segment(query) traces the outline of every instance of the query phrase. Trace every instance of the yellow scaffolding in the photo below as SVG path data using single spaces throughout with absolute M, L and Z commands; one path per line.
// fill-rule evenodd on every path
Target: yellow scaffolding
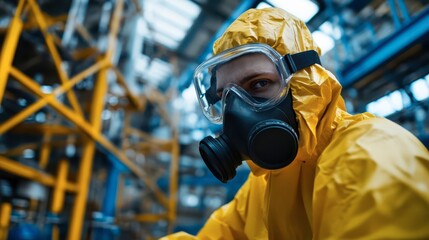
M 158 199 L 166 209 L 165 213 L 156 215 L 152 214 L 142 215 L 137 214 L 133 221 L 153 222 L 163 219 L 170 223 L 168 231 L 171 232 L 176 215 L 177 178 L 179 155 L 178 134 L 172 121 L 168 120 L 173 132 L 173 138 L 167 142 L 149 142 L 149 144 L 160 146 L 166 151 L 170 151 L 172 155 L 169 177 L 170 183 L 168 196 L 160 190 L 153 179 L 149 178 L 139 165 L 129 159 L 125 153 L 125 149 L 117 147 L 101 133 L 101 116 L 105 103 L 105 96 L 108 91 L 107 75 L 110 70 L 115 74 L 118 84 L 122 86 L 133 111 L 144 111 L 146 98 L 137 97 L 130 91 L 122 74 L 111 61 L 115 52 L 120 24 L 123 17 L 124 5 L 124 0 L 116 1 L 115 8 L 110 21 L 110 28 L 107 36 L 108 42 L 108 49 L 99 56 L 98 60 L 91 66 L 71 77 L 67 73 L 62 66 L 62 60 L 57 49 L 58 38 L 47 29 L 56 21 L 65 21 L 65 16 L 54 18 L 42 12 L 35 0 L 19 0 L 14 16 L 7 29 L 0 56 L 0 105 L 4 96 L 7 80 L 11 78 L 18 82 L 30 92 L 38 97 L 36 101 L 9 119 L 0 124 L 0 135 L 10 131 L 19 132 L 18 126 L 26 126 L 42 132 L 43 139 L 42 143 L 22 146 L 15 149 L 9 149 L 0 155 L 0 169 L 20 177 L 41 183 L 53 189 L 53 195 L 50 210 L 57 214 L 62 212 L 65 190 L 75 195 L 73 208 L 70 219 L 67 240 L 81 239 L 85 211 L 94 155 L 97 144 L 108 151 L 138 178 L 142 180 L 149 189 L 154 192 Z M 18 45 L 19 39 L 24 29 L 34 29 L 38 29 L 43 35 L 49 53 L 53 60 L 60 83 L 51 93 L 44 93 L 37 82 L 12 64 Z M 82 153 L 78 170 L 76 174 L 77 182 L 72 182 L 67 179 L 69 168 L 68 159 L 59 160 L 57 177 L 43 171 L 48 163 L 51 150 L 55 147 L 64 147 L 65 144 L 52 143 L 52 137 L 58 134 L 79 134 L 82 139 Z M 33 126 L 22 123 L 30 116 L 45 106 L 49 106 L 72 123 L 77 129 L 54 125 L 41 125 Z M 91 75 L 97 75 L 89 110 L 88 120 L 72 87 Z M 40 148 L 39 169 L 35 169 L 8 158 L 28 148 Z M 6 238 L 11 206 L 4 203 L 1 208 L 0 219 L 1 237 Z M 66 95 L 71 108 L 59 101 L 57 96 Z M 54 227 L 53 239 L 59 239 L 58 228 Z M 161 114 L 164 118 L 169 119 L 165 109 L 161 108 Z M 23 22 L 23 14 L 28 15 L 27 22 Z M 127 133 L 132 134 L 141 132 L 135 129 Z M 75 52 L 85 57 L 89 53 Z

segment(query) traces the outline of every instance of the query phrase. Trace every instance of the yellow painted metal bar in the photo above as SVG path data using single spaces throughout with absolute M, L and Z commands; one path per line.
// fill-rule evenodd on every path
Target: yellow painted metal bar
M 40 145 L 37 143 L 29 143 L 27 144 L 23 144 L 18 146 L 14 148 L 9 149 L 5 151 L 1 152 L 0 153 L 1 156 L 6 156 L 4 157 L 10 156 L 14 156 L 21 155 L 24 150 L 27 149 L 35 149 Z
M 108 62 L 104 60 L 102 60 L 95 63 L 91 66 L 81 72 L 77 74 L 73 77 L 67 82 L 63 84 L 59 87 L 54 90 L 53 94 L 57 96 L 62 94 L 70 89 L 78 83 L 87 77 L 94 74 L 99 71 L 106 68 L 108 66 Z
M 90 124 L 81 117 L 58 101 L 52 93 L 48 95 L 43 93 L 40 89 L 37 84 L 18 70 L 12 67 L 11 73 L 19 82 L 34 93 L 39 96 L 45 96 L 34 104 L 41 102 L 45 105 L 48 103 L 55 109 L 78 127 L 85 133 L 93 139 L 97 141 L 107 149 L 115 154 L 121 162 L 134 172 L 138 177 L 143 177 L 143 174 L 137 165 L 136 165 L 127 158 L 125 154 L 120 151 L 109 141 L 103 136 L 99 132 L 95 131 L 91 124 Z M 0 125 L 0 134 L 6 131 L 8 129 L 6 127 L 10 128 L 9 120 L 6 122 Z M 31 106 L 27 108 L 22 111 L 24 112 L 33 105 L 29 105 Z M 72 86 L 66 83 L 67 87 Z M 22 115 L 19 112 L 18 116 Z M 59 89 L 62 90 L 61 86 Z M 57 93 L 54 91 L 55 95 Z M 22 120 L 26 119 L 24 117 Z M 61 93 L 60 91 L 57 92 Z
M 110 63 L 112 60 L 113 55 L 116 49 L 116 39 L 118 35 L 119 29 L 121 22 L 122 13 L 123 13 L 124 0 L 118 0 L 117 2 L 116 0 L 116 4 L 111 20 L 110 27 L 108 37 L 108 48 L 106 52 L 105 57 Z
M 16 156 L 18 156 L 22 154 L 25 149 L 33 149 L 33 150 L 40 147 L 41 144 L 43 144 L 43 142 L 35 142 L 37 143 L 33 143 L 23 144 L 13 148 L 0 152 L 0 155 L 7 157 Z M 63 140 L 59 141 L 52 141 L 47 143 L 50 144 L 51 147 L 57 148 L 61 147 L 62 148 L 66 147 L 68 142 Z
M 61 210 L 62 212 L 64 202 L 64 198 L 67 181 L 67 177 L 69 166 L 68 160 L 62 159 L 59 163 L 58 167 L 58 171 L 56 180 L 56 184 L 54 187 L 52 200 L 51 211 L 56 214 L 60 213 Z
M 145 222 L 155 222 L 166 219 L 168 218 L 167 214 L 138 214 L 140 215 L 135 215 L 133 218 L 134 221 Z
M 10 69 L 12 65 L 13 60 L 21 31 L 22 31 L 23 24 L 20 16 L 23 9 L 25 0 L 20 0 L 17 7 L 15 14 L 11 22 L 6 36 L 4 41 L 0 57 L 0 104 L 1 104 L 7 81 L 9 74 Z
M 19 82 L 39 96 L 45 96 L 34 104 L 41 102 L 46 105 L 45 101 L 51 105 L 55 109 L 78 127 L 93 139 L 97 141 L 108 150 L 114 154 L 118 159 L 134 173 L 143 180 L 148 187 L 153 191 L 162 204 L 166 206 L 168 205 L 168 200 L 156 184 L 151 179 L 147 178 L 140 168 L 134 163 L 128 159 L 124 153 L 117 148 L 108 140 L 97 131 L 93 127 L 92 125 L 87 122 L 80 116 L 75 113 L 58 101 L 53 94 L 46 95 L 39 89 L 37 84 L 18 70 L 12 67 L 11 73 Z M 10 128 L 10 124 L 6 125 L 9 121 L 8 120 L 5 124 L 0 125 L 0 134 L 5 130 L 3 125 Z M 31 106 L 23 110 L 22 112 L 25 112 Z M 101 116 L 101 114 L 97 116 Z M 18 117 L 19 115 L 14 117 Z
M 60 236 L 59 227 L 57 225 L 53 225 L 52 228 L 52 235 L 51 239 L 54 240 L 60 240 Z
M 89 67 L 73 77 L 69 81 L 64 83 L 53 91 L 52 94 L 46 94 L 41 91 L 39 85 L 34 81 L 19 70 L 13 67 L 11 68 L 10 72 L 13 77 L 35 94 L 40 97 L 43 97 L 47 95 L 52 95 L 57 96 L 62 94 L 70 89 L 78 83 L 87 77 L 93 74 L 102 69 L 104 69 L 109 65 L 104 61 L 100 61 Z
M 179 167 L 180 149 L 178 141 L 178 133 L 176 129 L 173 130 L 172 148 L 171 153 L 172 157 L 170 165 L 169 189 L 169 201 L 168 214 L 168 218 L 170 222 L 168 230 L 169 233 L 171 233 L 173 229 L 173 224 L 172 224 L 176 219 L 177 194 L 178 184 L 178 171 Z
M 121 151 L 115 147 L 112 143 L 103 137 L 99 139 L 99 143 L 102 145 L 114 155 L 123 163 L 135 174 L 140 178 L 141 178 L 148 188 L 153 191 L 155 195 L 158 199 L 164 206 L 168 206 L 168 199 L 153 180 L 147 177 L 145 173 L 143 172 L 139 166 L 132 162 L 128 159 L 123 151 Z
M 47 14 L 43 14 L 43 18 L 45 19 L 46 25 L 48 28 L 54 25 L 56 25 L 57 26 L 54 26 L 60 30 L 64 30 L 63 26 L 66 20 L 67 20 L 68 14 L 64 14 L 56 16 L 51 16 Z M 33 30 L 39 28 L 39 27 L 36 20 L 34 15 L 26 15 L 26 20 L 23 27 L 24 30 Z M 26 9 L 24 9 L 23 14 L 28 10 L 29 6 L 27 5 L 26 4 Z
M 39 85 L 35 83 L 32 79 L 28 77 L 17 69 L 12 67 L 11 70 L 11 75 L 23 85 L 31 91 L 42 98 L 35 103 L 31 105 L 15 116 L 20 118 L 15 119 L 11 119 L 0 125 L 0 134 L 1 134 L 25 119 L 27 117 L 42 107 L 49 103 L 53 107 L 60 113 L 62 114 L 82 130 L 109 150 L 115 153 L 120 160 L 139 177 L 143 177 L 141 170 L 113 145 L 109 141 L 96 131 L 94 131 L 92 126 L 85 121 L 82 117 L 76 114 L 61 103 L 57 101 L 55 96 L 61 94 L 88 76 L 101 69 L 103 69 L 109 65 L 105 60 L 101 60 L 101 61 L 88 68 L 75 76 L 69 81 L 54 90 L 52 94 L 44 94 L 40 89 Z
M 48 132 L 47 132 L 43 134 L 43 141 L 40 150 L 39 167 L 42 169 L 46 169 L 47 165 L 49 161 L 49 157 L 51 152 L 51 145 L 50 141 L 52 137 L 52 134 Z
M 32 114 L 38 110 L 44 107 L 48 102 L 46 98 L 44 98 L 32 104 L 11 118 L 1 124 L 0 125 L 0 135 L 1 135 L 26 119 Z
M 87 199 L 87 195 L 90 183 L 90 176 L 91 178 L 93 160 L 95 149 L 95 141 L 88 139 L 84 145 L 82 156 L 78 172 L 78 184 L 79 190 L 75 198 L 73 210 L 71 216 L 68 233 L 68 240 L 76 240 L 81 239 L 83 222 Z M 101 128 L 101 116 L 104 105 L 104 98 L 108 88 L 107 79 L 107 70 L 105 69 L 99 72 L 94 90 L 91 108 L 90 109 L 90 122 L 92 126 L 92 131 L 97 134 L 101 134 L 99 132 Z
M 0 169 L 17 176 L 41 183 L 41 184 L 52 187 L 56 184 L 55 178 L 48 174 L 41 172 L 40 171 L 24 165 L 16 161 L 7 158 L 0 155 Z M 71 183 L 66 183 L 66 190 L 72 192 L 76 192 L 77 186 Z
M 115 216 L 119 216 L 120 215 L 120 211 L 123 207 L 123 203 L 124 187 L 125 185 L 123 173 L 119 175 L 118 186 L 118 190 L 116 198 L 116 203 Z
M 31 212 L 35 212 L 37 210 L 39 203 L 40 202 L 36 199 L 34 199 L 30 198 L 28 210 Z
M 12 207 L 10 203 L 2 203 L 0 209 L 0 240 L 6 240 L 8 237 L 8 233 L 11 213 L 12 211 Z
M 71 135 L 78 134 L 80 133 L 77 128 L 55 124 L 23 123 L 24 124 L 20 124 L 10 132 L 17 133 L 33 134 L 38 135 L 43 134 L 45 133 L 53 135 L 63 135 L 67 136 Z M 45 142 L 49 142 L 49 139 L 48 141 Z
M 21 177 L 34 181 L 41 183 L 48 186 L 53 186 L 55 183 L 55 179 L 51 176 L 45 173 L 39 171 L 27 166 L 23 165 L 20 163 L 16 161 L 8 159 L 4 157 L 0 156 L 0 169 Z
M 4 133 L 13 127 L 22 122 L 32 114 L 43 107 L 49 103 L 48 98 L 55 99 L 55 96 L 60 95 L 71 88 L 76 84 L 81 81 L 88 76 L 93 74 L 99 70 L 105 68 L 107 65 L 105 61 L 94 64 L 72 78 L 72 79 L 54 90 L 52 94 L 44 94 L 40 89 L 39 85 L 37 84 L 30 78 L 17 69 L 13 67 L 10 70 L 10 74 L 17 80 L 31 91 L 40 97 L 44 97 L 43 98 L 32 104 L 20 112 L 10 119 L 4 122 L 0 126 L 0 135 Z
M 112 67 L 117 78 L 118 83 L 123 87 L 126 93 L 126 95 L 130 102 L 136 110 L 142 110 L 143 106 L 143 103 L 139 101 L 138 97 L 133 94 L 129 88 L 126 82 L 124 77 L 120 71 L 116 67 Z
M 73 27 L 75 27 L 75 29 L 86 42 L 90 44 L 94 42 L 94 39 L 88 30 L 83 26 L 79 23 L 74 23 L 77 24 Z
M 44 36 L 46 44 L 53 60 L 59 77 L 62 84 L 69 81 L 68 77 L 66 73 L 62 67 L 62 61 L 58 52 L 56 48 L 54 40 L 52 36 L 48 32 L 48 27 L 43 15 L 40 9 L 35 0 L 28 0 L 29 4 L 31 8 L 37 23 L 39 26 L 41 31 Z M 76 113 L 81 115 L 83 114 L 78 101 L 73 91 L 71 90 L 66 93 L 66 94 L 72 106 Z

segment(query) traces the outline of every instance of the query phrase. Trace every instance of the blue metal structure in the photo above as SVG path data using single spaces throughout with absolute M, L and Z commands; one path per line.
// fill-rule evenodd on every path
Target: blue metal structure
M 117 198 L 119 178 L 121 173 L 122 173 L 121 168 L 117 166 L 118 159 L 111 159 L 113 155 L 107 155 L 110 160 L 110 166 L 108 172 L 107 178 L 105 184 L 105 190 L 103 202 L 101 212 L 97 212 L 93 213 L 93 217 L 91 225 L 92 229 L 92 239 L 115 239 L 119 234 L 119 228 L 114 224 Z
M 250 8 L 255 7 L 262 0 L 243 0 L 240 4 L 223 24 L 217 31 L 214 36 L 209 42 L 194 64 L 190 64 L 182 74 L 180 80 L 179 91 L 181 91 L 188 87 L 189 87 L 190 83 L 191 85 L 193 72 L 197 65 L 205 60 L 210 53 L 211 55 L 214 41 L 218 38 L 224 33 L 226 29 L 237 17 Z
M 370 73 L 391 60 L 412 46 L 421 42 L 429 33 L 429 8 L 427 8 L 417 16 L 411 19 L 393 34 L 389 36 L 377 44 L 374 48 L 370 50 L 358 60 L 350 64 L 343 69 L 341 74 L 342 76 L 341 81 L 344 87 L 349 87 Z

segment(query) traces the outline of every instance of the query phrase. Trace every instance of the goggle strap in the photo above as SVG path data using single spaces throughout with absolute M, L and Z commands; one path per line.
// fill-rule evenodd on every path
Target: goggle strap
M 300 52 L 295 54 L 287 54 L 282 58 L 285 62 L 287 67 L 288 67 L 291 74 L 308 67 L 314 64 L 318 64 L 321 65 L 320 59 L 318 54 L 317 52 L 313 50 L 309 50 L 309 51 Z

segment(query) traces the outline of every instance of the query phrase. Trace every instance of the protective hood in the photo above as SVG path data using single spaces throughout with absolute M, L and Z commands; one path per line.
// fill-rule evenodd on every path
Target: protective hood
M 293 105 L 299 125 L 299 134 L 300 138 L 298 154 L 295 161 L 303 161 L 313 165 L 320 154 L 329 142 L 333 131 L 344 118 L 353 118 L 345 110 L 344 102 L 341 96 L 341 86 L 335 77 L 320 65 L 314 65 L 294 74 L 290 86 L 293 98 Z M 216 54 L 230 48 L 240 45 L 257 42 L 269 45 L 281 54 L 293 54 L 309 50 L 315 50 L 320 54 L 320 49 L 313 40 L 311 33 L 301 20 L 281 9 L 275 8 L 257 9 L 248 10 L 232 23 L 223 35 L 214 43 L 213 52 Z M 258 175 L 268 172 L 248 161 L 253 173 Z M 362 119 L 362 115 L 356 118 Z
M 296 72 L 290 82 L 294 107 L 299 126 L 299 147 L 297 157 L 289 166 L 276 170 L 265 170 L 247 161 L 253 172 L 231 202 L 214 212 L 195 239 L 357 239 L 428 238 L 427 217 L 429 206 L 428 182 L 429 178 L 429 153 L 413 135 L 394 123 L 367 113 L 353 115 L 346 113 L 339 82 L 328 70 L 317 64 Z M 214 44 L 214 54 L 236 46 L 255 42 L 269 44 L 281 54 L 292 54 L 308 50 L 315 50 L 320 54 L 320 50 L 313 41 L 311 34 L 303 22 L 282 9 L 269 8 L 260 10 L 250 9 L 241 15 Z M 194 239 L 191 237 L 182 235 L 183 239 Z
M 261 183 L 258 191 L 262 191 L 265 200 L 258 201 L 260 193 L 256 193 L 253 187 L 251 193 L 251 203 L 244 209 L 252 209 L 246 220 L 248 224 L 257 226 L 260 222 L 251 223 L 252 219 L 260 219 L 261 215 L 268 235 L 261 238 L 278 239 L 279 236 L 293 236 L 297 239 L 312 239 L 312 216 L 313 206 L 312 199 L 317 160 L 324 150 L 329 144 L 333 134 L 337 127 L 345 128 L 363 119 L 374 117 L 370 114 L 350 115 L 345 110 L 345 104 L 340 94 L 342 88 L 335 76 L 318 63 L 295 73 L 290 82 L 290 89 L 292 93 L 293 108 L 296 114 L 300 139 L 297 156 L 289 166 L 276 170 L 266 170 L 247 160 L 255 178 L 251 177 L 248 181 Z M 320 54 L 320 49 L 313 40 L 311 33 L 301 20 L 281 9 L 273 8 L 265 9 L 250 9 L 241 15 L 214 44 L 213 50 L 214 54 L 236 46 L 255 42 L 268 44 L 281 54 L 293 54 L 309 50 L 314 50 Z M 199 233 L 201 237 L 206 234 L 211 235 L 217 231 L 213 224 L 207 224 Z M 255 232 L 245 231 L 250 235 L 262 233 L 259 227 Z M 237 193 L 237 202 L 244 197 Z M 255 207 L 261 204 L 265 207 L 259 208 Z

